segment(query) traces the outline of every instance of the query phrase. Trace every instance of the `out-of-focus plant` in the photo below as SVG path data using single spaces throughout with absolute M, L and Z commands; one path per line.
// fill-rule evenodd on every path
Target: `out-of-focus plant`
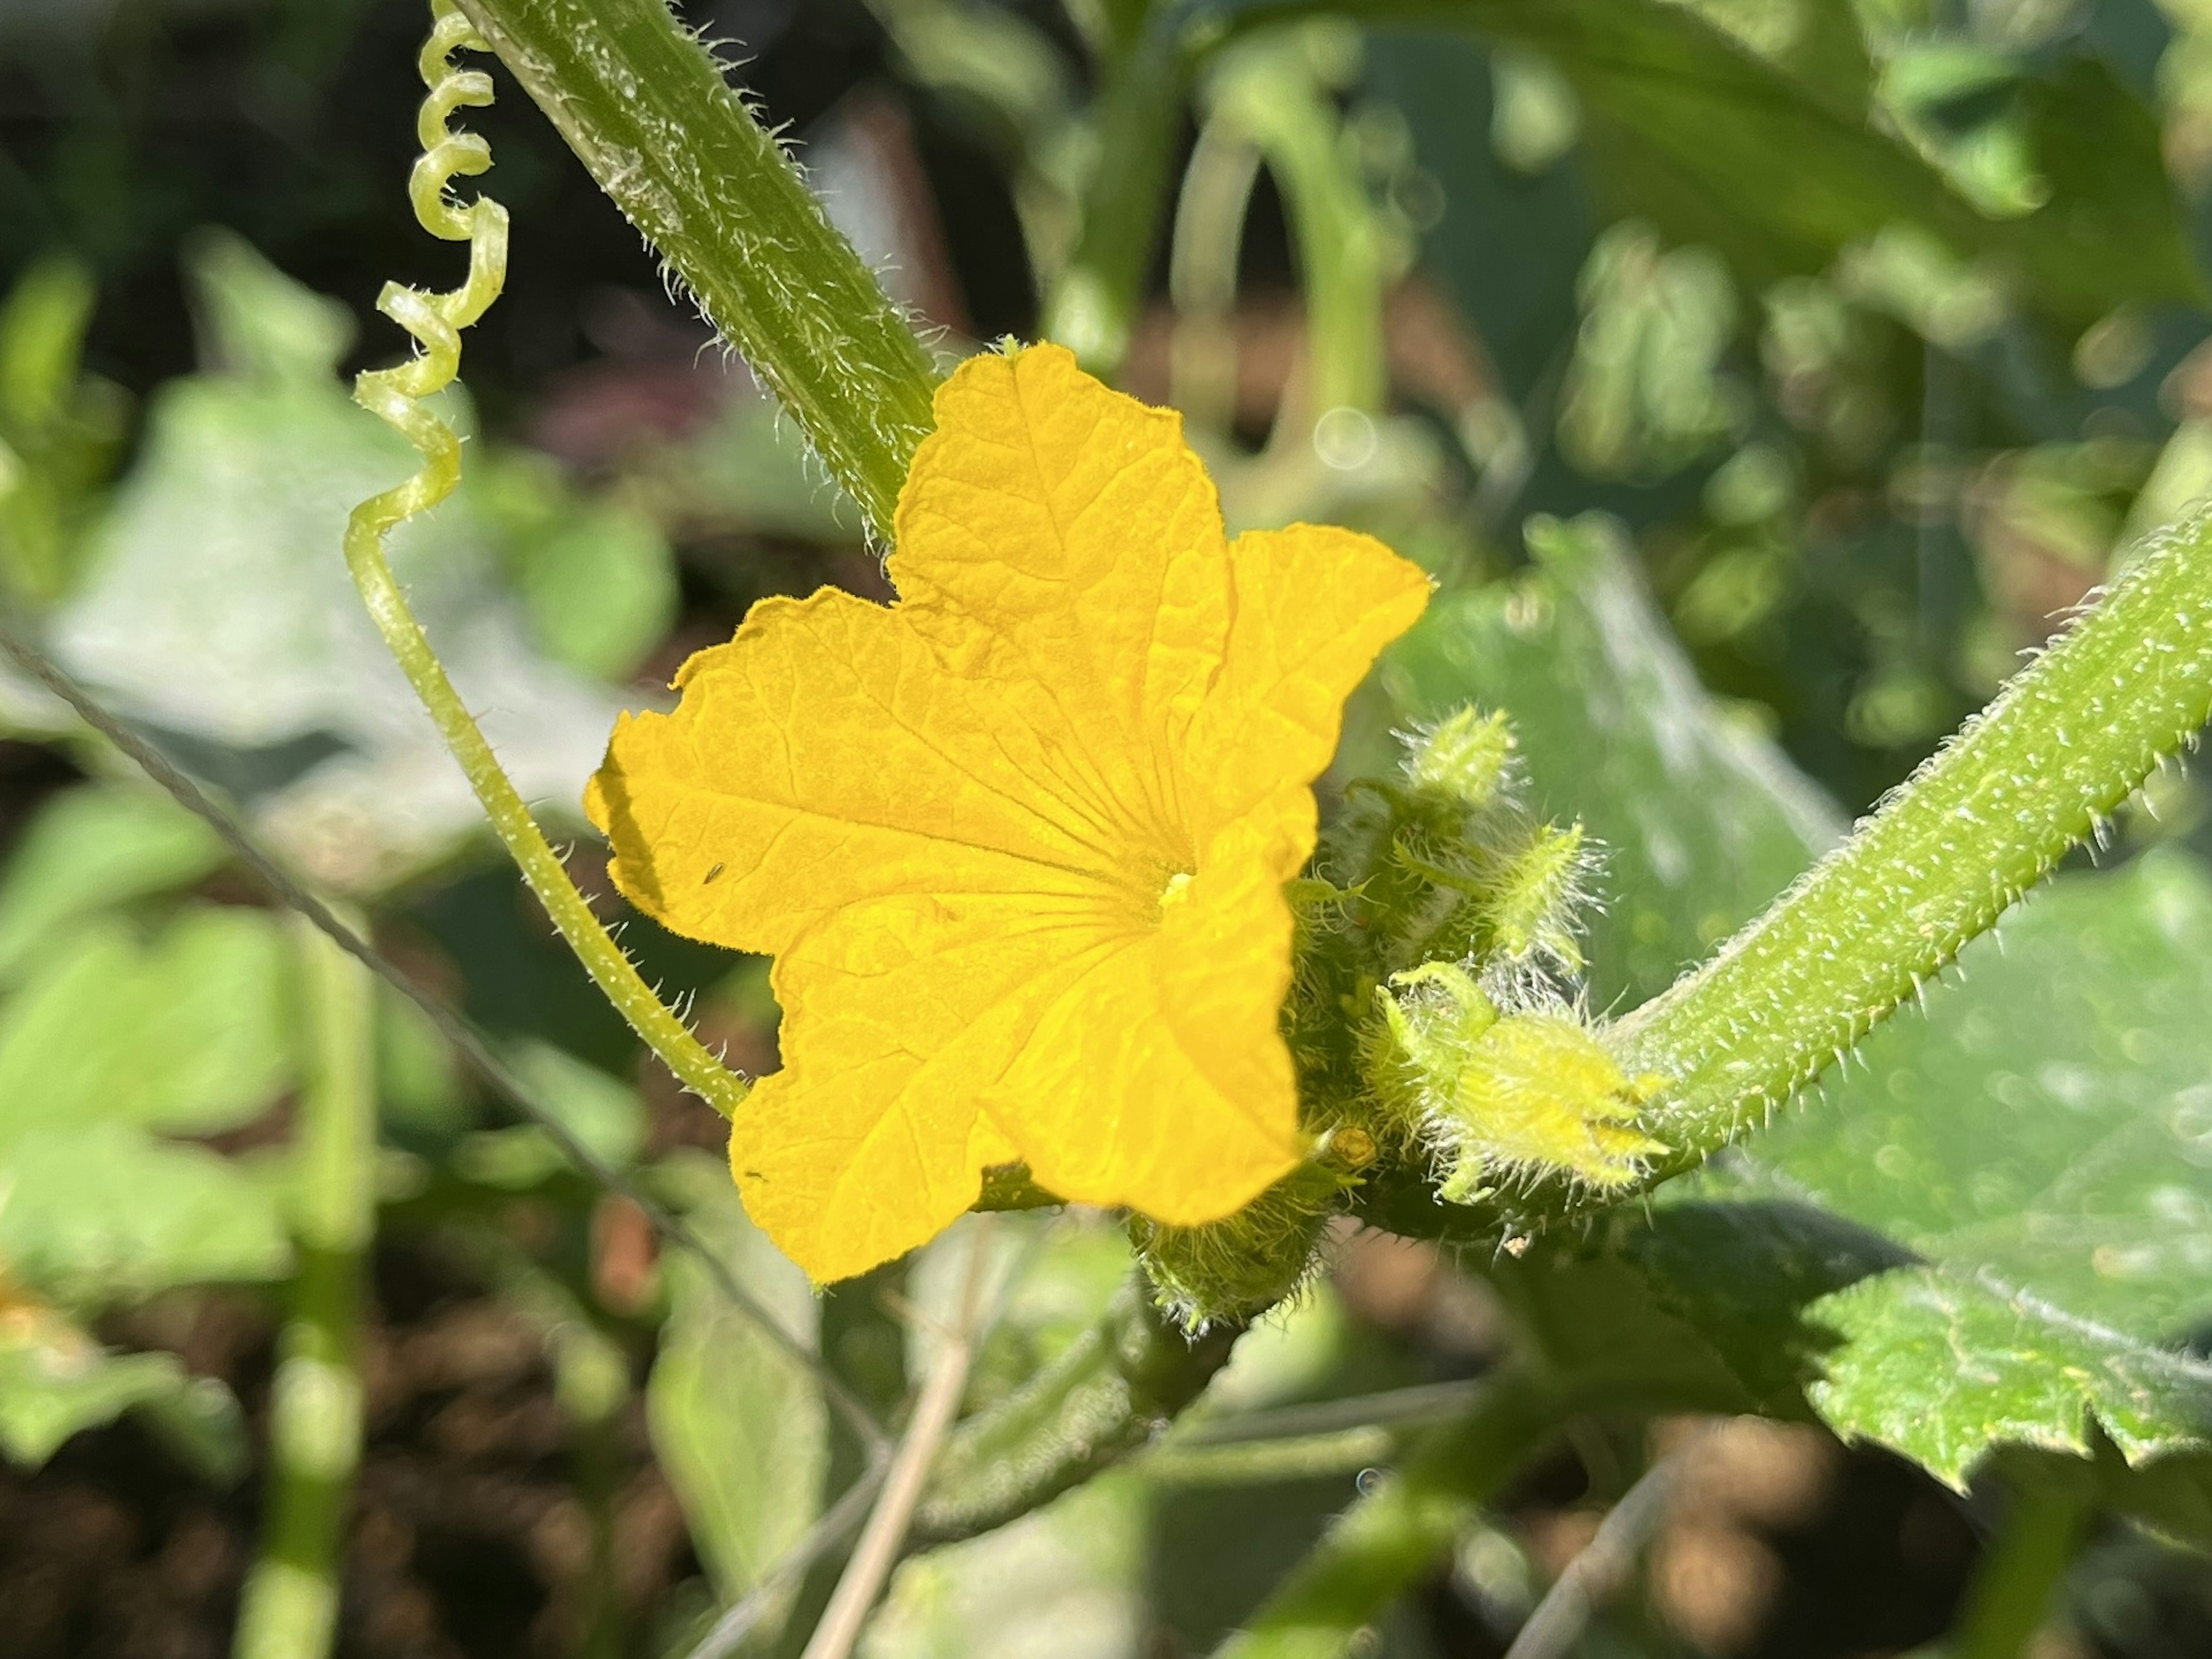
M 127 400 L 118 387 L 81 369 L 81 350 L 95 295 L 88 272 L 66 256 L 53 255 L 26 270 L 0 307 L 0 563 L 16 603 L 46 604 L 60 597 L 76 574 L 88 518 L 122 440 Z

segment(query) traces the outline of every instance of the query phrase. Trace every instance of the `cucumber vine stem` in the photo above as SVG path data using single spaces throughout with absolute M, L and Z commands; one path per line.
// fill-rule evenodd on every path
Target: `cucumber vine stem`
M 748 1092 L 745 1082 L 721 1065 L 644 981 L 576 888 L 456 690 L 411 611 L 386 557 L 382 539 L 393 526 L 446 499 L 459 481 L 461 442 L 452 428 L 422 402 L 455 380 L 460 356 L 459 332 L 483 313 L 503 286 L 507 233 L 506 210 L 487 198 L 461 206 L 446 199 L 445 189 L 453 176 L 480 174 L 492 165 L 489 145 L 480 135 L 449 131 L 447 123 L 457 107 L 489 106 L 494 94 L 489 75 L 455 68 L 451 55 L 459 48 L 488 49 L 453 0 L 430 0 L 433 26 L 418 60 L 427 94 L 417 132 L 423 149 L 410 175 L 409 191 L 419 222 L 435 237 L 470 243 L 470 266 L 463 285 L 448 294 L 428 295 L 392 283 L 381 290 L 376 307 L 416 337 L 422 354 L 398 368 L 365 372 L 356 380 L 355 399 L 404 435 L 424 459 L 415 476 L 355 508 L 344 538 L 346 563 L 369 613 L 467 779 L 497 834 L 565 940 L 614 1007 L 684 1084 L 728 1117 Z
M 703 311 L 798 423 L 830 474 L 860 505 L 878 539 L 889 544 L 896 501 L 917 443 L 933 426 L 934 367 L 901 312 L 823 214 L 789 158 L 725 81 L 722 65 L 672 17 L 665 0 L 461 0 L 462 9 L 611 198 L 698 299 Z
M 1624 1020 L 1616 1035 L 1630 1066 L 1670 1079 L 1648 1123 L 1677 1153 L 1656 1172 L 1671 1174 L 1754 1127 L 1956 956 L 2139 786 L 2162 758 L 2190 743 L 2212 712 L 2212 514 L 2201 514 L 2154 538 L 2104 597 L 1826 859 L 1705 965 Z

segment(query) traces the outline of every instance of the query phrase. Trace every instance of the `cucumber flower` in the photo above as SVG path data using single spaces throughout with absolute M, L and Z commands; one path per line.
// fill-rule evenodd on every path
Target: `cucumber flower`
M 1305 1152 L 1279 1012 L 1291 980 L 1293 924 L 1283 885 L 1305 866 L 1316 836 L 1312 782 L 1334 755 L 1345 697 L 1426 603 L 1424 573 L 1365 535 L 1307 525 L 1226 539 L 1216 492 L 1172 412 L 1150 408 L 1091 379 L 1057 346 L 975 357 L 947 380 L 897 505 L 889 607 L 833 589 L 756 605 L 732 641 L 695 655 L 678 673 L 676 711 L 623 719 L 586 804 L 614 847 L 613 879 L 635 904 L 676 932 L 736 950 L 774 954 L 784 1063 L 738 1110 L 731 1164 L 750 1215 L 818 1283 L 857 1274 L 930 1238 L 976 1200 L 986 1169 L 1020 1162 L 1053 1194 L 1187 1226 L 1226 1217 L 1295 1167 Z

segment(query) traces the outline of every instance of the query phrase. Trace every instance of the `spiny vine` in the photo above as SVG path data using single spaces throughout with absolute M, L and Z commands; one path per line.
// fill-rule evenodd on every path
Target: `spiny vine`
M 447 189 L 456 177 L 481 174 L 492 165 L 489 143 L 480 136 L 448 126 L 458 108 L 489 106 L 495 96 L 489 75 L 455 65 L 455 52 L 489 50 L 453 0 L 431 0 L 432 27 L 417 61 L 427 94 L 417 122 L 422 153 L 410 173 L 409 192 L 418 221 L 433 236 L 470 244 L 469 270 L 461 286 L 447 294 L 428 294 L 393 283 L 382 289 L 376 308 L 415 337 L 421 354 L 398 367 L 364 372 L 356 381 L 355 399 L 404 435 L 422 458 L 422 466 L 404 483 L 358 505 L 349 519 L 344 544 L 349 569 L 374 622 L 471 786 L 491 823 L 562 936 L 614 1006 L 684 1084 L 728 1116 L 745 1097 L 749 1085 L 721 1064 L 641 978 L 578 890 L 454 688 L 408 605 L 385 555 L 384 538 L 394 526 L 446 499 L 460 480 L 460 440 L 425 400 L 453 384 L 459 369 L 461 331 L 477 319 L 502 290 L 506 268 L 508 217 L 501 204 L 482 196 L 464 205 L 449 198 Z

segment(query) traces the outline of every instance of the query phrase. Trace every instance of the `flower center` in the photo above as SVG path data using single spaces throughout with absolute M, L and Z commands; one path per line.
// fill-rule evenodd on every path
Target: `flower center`
M 1179 870 L 1170 876 L 1159 896 L 1158 902 L 1163 912 L 1170 907 L 1184 901 L 1194 878 L 1193 872 Z

